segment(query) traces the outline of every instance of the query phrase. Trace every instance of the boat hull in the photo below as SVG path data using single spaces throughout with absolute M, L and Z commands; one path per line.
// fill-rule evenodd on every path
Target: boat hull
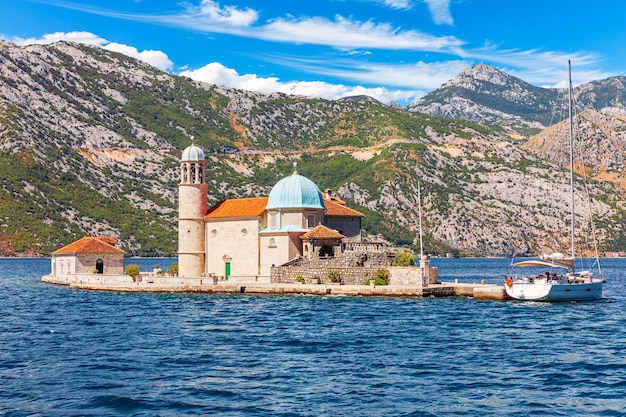
M 541 282 L 537 283 L 529 282 L 513 282 L 511 285 L 505 284 L 505 288 L 508 296 L 515 299 L 525 301 L 578 301 L 598 299 L 602 298 L 603 281 L 589 283 L 551 283 Z

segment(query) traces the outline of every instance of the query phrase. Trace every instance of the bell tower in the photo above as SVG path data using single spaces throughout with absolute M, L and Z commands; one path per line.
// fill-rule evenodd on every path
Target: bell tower
M 183 151 L 180 166 L 179 202 L 178 233 L 178 249 L 179 277 L 201 277 L 205 271 L 205 222 L 204 218 L 207 212 L 208 198 L 208 187 L 205 176 L 205 157 L 202 149 L 193 144 Z

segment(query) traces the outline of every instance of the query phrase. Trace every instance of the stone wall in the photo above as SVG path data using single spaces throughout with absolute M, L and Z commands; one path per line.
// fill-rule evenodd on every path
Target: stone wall
M 373 277 L 380 268 L 351 267 L 347 268 L 339 268 L 335 267 L 327 268 L 322 268 L 311 266 L 283 266 L 271 268 L 270 282 L 275 283 L 297 283 L 296 277 L 302 276 L 307 284 L 327 284 L 331 283 L 328 277 L 328 271 L 333 270 L 339 271 L 341 283 L 352 285 L 365 285 L 369 279 Z
M 80 253 L 76 255 L 76 260 L 75 273 L 80 273 L 91 274 L 96 268 L 97 263 L 99 260 L 103 262 L 103 274 L 124 274 L 124 253 Z
M 393 265 L 395 261 L 395 256 L 389 256 L 385 253 L 371 253 L 363 252 L 350 251 L 341 253 L 339 256 L 329 257 L 321 257 L 315 256 L 310 259 L 302 257 L 297 258 L 281 266 L 305 266 L 316 268 L 347 268 L 354 267 L 379 268 L 385 268 Z
M 422 268 L 412 266 L 414 267 L 395 267 L 389 268 L 390 274 L 389 280 L 389 284 L 394 285 L 423 285 L 422 278 Z
M 330 284 L 331 282 L 328 276 L 328 271 L 338 271 L 340 276 L 341 283 L 348 285 L 367 285 L 370 279 L 374 277 L 380 269 L 386 269 L 389 273 L 389 285 L 423 285 L 422 280 L 422 268 L 418 267 L 333 267 L 328 266 L 323 267 L 307 265 L 301 266 L 282 266 L 272 268 L 270 282 L 275 283 L 297 283 L 297 277 L 301 276 L 307 284 Z
M 438 282 L 438 268 L 430 267 L 429 262 L 425 259 L 422 266 L 400 267 L 395 266 L 395 252 L 371 252 L 347 251 L 336 257 L 306 259 L 301 257 L 295 259 L 283 265 L 271 268 L 270 277 L 270 283 L 297 283 L 296 277 L 301 276 L 307 284 L 329 284 L 328 271 L 335 270 L 339 272 L 342 284 L 351 285 L 367 285 L 369 280 L 375 276 L 380 269 L 389 270 L 389 285 L 407 286 L 426 285 Z
M 185 277 L 163 276 L 156 275 L 152 273 L 144 273 L 134 278 L 128 275 L 118 275 L 96 274 L 69 274 L 56 276 L 48 275 L 42 277 L 42 282 L 63 285 L 71 285 L 82 284 L 111 289 L 117 286 L 124 286 L 145 283 L 174 286 L 195 285 L 208 285 L 216 283 L 213 278 L 191 278 Z

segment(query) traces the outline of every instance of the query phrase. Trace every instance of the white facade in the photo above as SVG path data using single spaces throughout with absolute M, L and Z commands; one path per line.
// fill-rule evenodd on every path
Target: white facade
M 216 221 L 207 218 L 206 229 L 206 273 L 228 279 L 232 278 L 247 280 L 256 280 L 260 274 L 259 265 L 260 261 L 259 240 L 259 219 L 253 218 L 242 218 L 238 219 L 223 219 Z
M 210 276 L 232 281 L 269 281 L 272 266 L 278 266 L 303 255 L 302 235 L 327 219 L 327 210 L 320 190 L 312 181 L 295 173 L 277 182 L 268 197 L 233 199 L 224 200 L 207 210 L 208 187 L 205 181 L 205 168 L 204 155 L 198 147 L 193 145 L 184 150 L 181 162 L 181 182 L 179 186 L 179 277 L 197 277 Z M 354 210 L 351 217 L 362 215 Z M 334 219 L 340 225 L 342 219 Z

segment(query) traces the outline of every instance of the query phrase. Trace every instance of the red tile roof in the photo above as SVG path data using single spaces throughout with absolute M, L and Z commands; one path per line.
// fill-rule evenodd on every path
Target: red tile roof
M 345 237 L 344 235 L 325 226 L 320 224 L 306 233 L 300 236 L 301 239 L 341 239 Z
M 220 202 L 211 208 L 206 216 L 208 218 L 246 217 L 257 217 L 262 215 L 268 202 L 268 197 L 258 197 L 254 198 L 228 199 Z
M 96 236 L 96 238 L 104 242 L 114 246 L 118 243 L 118 240 L 113 236 Z
M 54 254 L 90 253 L 124 253 L 124 251 L 108 243 L 112 238 L 115 242 L 117 240 L 109 235 L 104 239 L 97 237 L 84 237 L 54 252 Z
M 345 201 L 339 198 L 333 194 L 328 190 L 326 190 L 322 193 L 323 197 L 324 201 L 325 201 L 329 200 L 334 201 L 340 204 L 345 205 L 346 203 Z
M 361 213 L 344 205 L 331 200 L 323 200 L 326 207 L 326 212 L 324 213 L 328 216 L 345 217 L 364 217 L 364 214 Z
M 257 197 L 255 198 L 227 199 L 220 202 L 210 208 L 206 217 L 214 219 L 236 217 L 260 217 L 264 212 L 268 201 L 268 197 Z M 339 203 L 334 200 L 323 200 L 326 207 L 325 215 L 329 216 L 342 217 L 364 217 L 364 214 L 348 207 L 344 204 Z

